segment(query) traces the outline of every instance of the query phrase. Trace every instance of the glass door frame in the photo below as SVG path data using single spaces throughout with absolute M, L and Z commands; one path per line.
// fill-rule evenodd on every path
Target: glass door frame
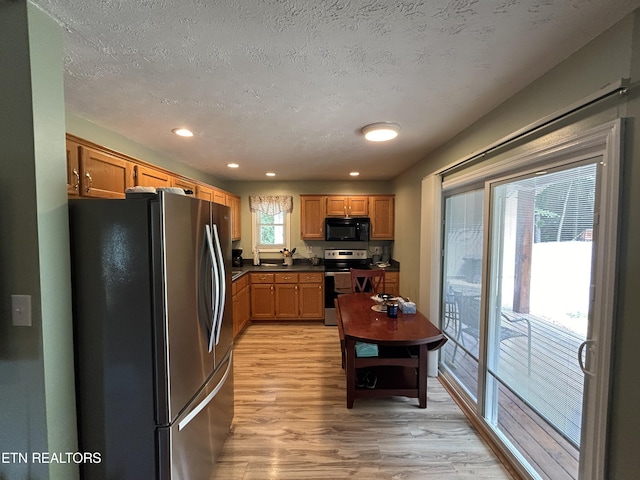
M 593 480 L 606 477 L 605 459 L 611 361 L 615 304 L 620 185 L 622 154 L 622 132 L 625 121 L 618 119 L 595 128 L 572 135 L 562 141 L 482 167 L 458 174 L 450 180 L 444 178 L 440 185 L 442 201 L 437 232 L 444 232 L 444 209 L 445 199 L 456 191 L 484 181 L 485 189 L 485 232 L 482 270 L 481 339 L 486 336 L 487 291 L 490 260 L 489 256 L 490 185 L 496 181 L 519 174 L 534 173 L 542 167 L 551 168 L 602 155 L 602 169 L 599 211 L 594 220 L 600 231 L 598 242 L 594 246 L 594 269 L 592 291 L 592 315 L 594 327 L 588 334 L 589 343 L 585 348 L 586 366 L 591 370 L 584 376 L 595 377 L 595 381 L 585 380 L 579 473 L 579 480 Z M 485 420 L 486 372 L 486 345 L 484 341 L 480 346 L 477 403 L 458 387 L 447 373 L 446 365 L 440 365 L 444 378 L 465 403 L 470 412 L 474 413 L 482 428 L 525 477 L 529 477 L 530 473 L 520 465 L 522 459 L 503 444 L 501 439 Z M 430 284 L 440 286 L 438 319 L 443 317 L 442 293 L 443 285 L 441 257 L 438 267 L 432 268 Z M 444 253 L 444 238 L 441 234 L 431 249 Z

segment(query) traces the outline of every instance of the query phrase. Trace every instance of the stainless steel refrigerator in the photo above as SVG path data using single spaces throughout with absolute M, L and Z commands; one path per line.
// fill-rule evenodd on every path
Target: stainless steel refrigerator
M 146 479 L 199 480 L 209 479 L 233 419 L 233 392 L 230 211 L 228 207 L 182 195 L 162 191 L 156 194 L 133 194 L 124 199 L 70 200 L 69 206 L 72 260 L 74 332 L 79 447 L 82 452 L 99 452 L 101 462 L 81 464 L 81 478 L 95 480 L 106 479 L 133 480 Z

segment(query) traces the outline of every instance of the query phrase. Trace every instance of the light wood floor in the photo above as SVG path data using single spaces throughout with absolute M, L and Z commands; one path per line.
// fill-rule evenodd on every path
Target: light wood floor
M 235 411 L 233 430 L 226 442 L 214 476 L 215 479 L 330 479 L 356 478 L 382 480 L 391 479 L 508 479 L 512 478 L 489 448 L 474 431 L 468 420 L 436 379 L 428 378 L 428 409 L 418 409 L 416 399 L 397 397 L 385 399 L 357 399 L 352 410 L 346 409 L 345 377 L 341 365 L 337 328 L 317 323 L 284 323 L 251 324 L 236 342 L 234 353 Z

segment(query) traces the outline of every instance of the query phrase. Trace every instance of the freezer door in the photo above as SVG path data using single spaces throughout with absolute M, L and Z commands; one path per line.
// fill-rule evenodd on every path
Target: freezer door
M 234 414 L 233 405 L 234 401 L 233 390 L 233 369 L 232 352 L 221 361 L 221 367 L 189 406 L 171 427 L 160 429 L 158 435 L 160 470 L 160 479 L 198 480 L 213 478 L 214 467 L 229 431 Z
M 156 318 L 159 323 L 157 330 L 158 374 L 159 395 L 158 424 L 170 424 L 193 398 L 212 374 L 214 367 L 213 352 L 209 350 L 210 331 L 207 318 L 203 318 L 199 306 L 204 302 L 211 304 L 210 293 L 203 292 L 202 283 L 209 274 L 210 265 L 203 260 L 207 250 L 205 233 L 211 222 L 211 203 L 197 199 L 162 192 L 159 203 L 160 261 L 154 278 L 161 283 L 155 294 L 162 297 Z

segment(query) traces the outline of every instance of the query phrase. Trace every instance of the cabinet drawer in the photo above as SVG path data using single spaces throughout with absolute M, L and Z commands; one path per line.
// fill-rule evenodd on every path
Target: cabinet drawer
M 274 281 L 274 274 L 272 273 L 252 273 L 251 276 L 251 284 L 269 283 L 273 283 Z
M 304 272 L 299 274 L 299 283 L 323 283 L 324 279 L 324 274 L 317 272 Z
M 276 273 L 275 276 L 275 283 L 298 283 L 298 274 L 288 273 Z

